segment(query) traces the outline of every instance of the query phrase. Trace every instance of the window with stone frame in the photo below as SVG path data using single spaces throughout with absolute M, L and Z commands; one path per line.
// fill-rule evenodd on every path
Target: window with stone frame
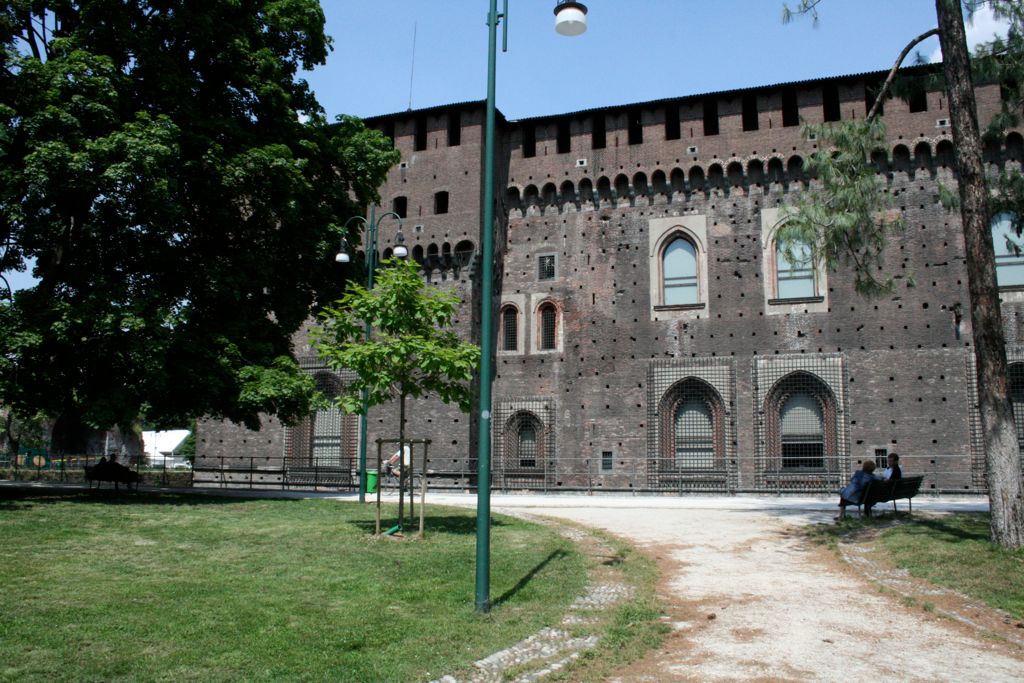
M 673 384 L 658 404 L 662 471 L 675 472 L 690 470 L 710 470 L 724 466 L 724 407 L 720 396 L 707 382 L 696 377 L 689 377 Z

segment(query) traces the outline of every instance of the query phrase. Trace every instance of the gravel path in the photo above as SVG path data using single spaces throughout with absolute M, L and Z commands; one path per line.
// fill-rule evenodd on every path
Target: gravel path
M 898 593 L 882 590 L 826 550 L 806 543 L 797 531 L 799 525 L 829 520 L 833 512 L 826 501 L 761 501 L 746 499 L 549 498 L 503 496 L 493 499 L 494 511 L 548 515 L 597 527 L 629 539 L 658 559 L 666 574 L 666 608 L 677 627 L 663 648 L 619 675 L 621 681 L 732 680 L 901 681 L 1024 680 L 1022 649 L 1014 643 L 982 638 L 962 624 L 905 604 Z M 445 496 L 444 503 L 467 504 L 471 501 Z M 959 500 L 944 507 L 972 507 Z

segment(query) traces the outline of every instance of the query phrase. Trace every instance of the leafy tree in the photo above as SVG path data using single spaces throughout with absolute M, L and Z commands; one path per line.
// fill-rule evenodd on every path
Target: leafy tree
M 275 413 L 287 422 L 307 413 L 315 390 L 293 359 L 291 337 L 318 302 L 336 298 L 343 286 L 331 258 L 344 220 L 378 198 L 376 189 L 398 156 L 387 138 L 349 117 L 330 125 L 299 71 L 323 63 L 331 46 L 317 0 L 12 0 L 0 8 L 0 241 L 0 273 L 32 267 L 39 284 L 0 303 L 0 403 L 23 416 L 39 410 L 59 419 L 56 440 L 81 428 L 129 424 L 143 412 L 156 425 L 182 424 L 199 415 L 222 416 L 258 429 L 260 412 Z
M 993 542 L 1012 548 L 1024 547 L 1024 487 L 1018 443 L 1008 389 L 1007 366 L 990 223 L 992 206 L 1013 210 L 1019 221 L 1024 214 L 1024 191 L 1015 194 L 1007 190 L 1024 187 L 1020 174 L 1004 175 L 994 188 L 988 188 L 984 171 L 970 59 L 967 47 L 961 0 L 936 0 L 938 27 L 918 37 L 904 49 L 877 98 L 880 103 L 898 66 L 913 46 L 930 35 L 938 34 L 943 54 L 943 75 L 948 99 L 958 178 L 958 201 L 965 241 L 968 286 L 972 304 L 973 337 L 978 377 L 979 397 Z M 899 228 L 900 222 L 890 210 L 889 198 L 868 179 L 870 152 L 885 140 L 884 126 L 877 118 L 877 101 L 866 121 L 807 128 L 823 134 L 823 149 L 811 162 L 822 181 L 822 189 L 795 203 L 785 215 L 786 225 L 779 233 L 783 240 L 803 239 L 812 245 L 812 254 L 833 268 L 838 262 L 853 264 L 858 291 L 876 293 L 891 287 L 891 280 L 879 282 L 870 271 L 878 266 L 886 229 Z M 996 11 L 1015 20 L 1011 36 L 986 52 L 990 55 L 998 52 L 999 60 L 988 59 L 988 68 L 998 72 L 1018 97 L 994 123 L 996 127 L 1016 122 L 1020 112 L 1019 85 L 1024 82 L 1024 46 L 1020 21 L 1024 13 L 1019 0 L 993 1 Z M 794 10 L 784 8 L 784 21 L 795 14 L 811 14 L 816 20 L 819 0 L 802 0 Z M 969 0 L 962 4 L 969 12 L 983 3 Z M 996 201 L 990 200 L 990 190 L 1003 188 Z
M 400 400 L 399 445 L 401 451 L 405 444 L 405 405 L 407 397 L 435 396 L 446 403 L 457 403 L 463 412 L 469 413 L 472 396 L 471 381 L 480 357 L 479 348 L 462 340 L 451 328 L 459 303 L 458 295 L 431 287 L 419 276 L 417 263 L 393 260 L 386 261 L 373 290 L 352 283 L 341 299 L 321 313 L 321 326 L 313 331 L 313 339 L 318 352 L 330 368 L 354 372 L 356 377 L 336 399 L 337 407 L 348 413 L 360 413 L 362 409 L 362 391 L 366 391 L 368 407 L 396 399 Z M 404 491 L 407 467 L 401 467 L 400 491 Z M 372 339 L 363 339 L 367 323 L 374 329 Z M 399 499 L 399 520 L 403 518 L 402 498 Z

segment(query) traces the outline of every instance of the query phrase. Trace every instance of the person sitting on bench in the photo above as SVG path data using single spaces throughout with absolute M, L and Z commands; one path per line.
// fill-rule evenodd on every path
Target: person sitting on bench
M 865 460 L 862 466 L 862 469 L 854 473 L 849 483 L 840 491 L 839 514 L 834 518 L 839 521 L 845 517 L 845 510 L 847 505 L 858 505 L 862 499 L 866 487 L 874 478 L 873 473 L 876 467 L 874 461 L 870 460 Z
M 882 474 L 880 478 L 884 480 L 898 480 L 902 478 L 902 472 L 899 463 L 899 455 L 895 453 L 889 453 L 887 457 L 887 467 Z

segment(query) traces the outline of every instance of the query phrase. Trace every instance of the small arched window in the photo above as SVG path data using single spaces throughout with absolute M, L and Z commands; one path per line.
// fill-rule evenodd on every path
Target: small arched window
M 776 244 L 776 299 L 790 299 L 809 298 L 817 295 L 815 274 L 810 246 L 805 243 L 795 242 L 791 243 L 788 256 L 792 257 L 792 261 L 787 256 L 786 250 Z
M 518 326 L 519 318 L 517 309 L 513 306 L 509 305 L 502 308 L 502 343 L 501 347 L 503 351 L 518 351 Z
M 780 429 L 782 465 L 783 469 L 824 468 L 824 421 L 822 407 L 817 398 L 807 391 L 797 391 L 790 395 L 784 403 L 780 412 Z
M 699 303 L 697 260 L 697 252 L 693 243 L 683 237 L 678 237 L 670 242 L 663 252 L 662 263 L 663 285 L 663 305 L 682 305 Z
M 553 303 L 548 302 L 542 305 L 539 310 L 540 317 L 539 344 L 540 350 L 555 350 L 557 342 L 557 310 Z
M 1021 248 L 1021 239 L 1014 228 L 1012 214 L 1003 212 L 993 217 L 991 225 L 997 275 L 997 283 L 999 287 L 1007 287 L 1024 286 L 1024 255 Z

